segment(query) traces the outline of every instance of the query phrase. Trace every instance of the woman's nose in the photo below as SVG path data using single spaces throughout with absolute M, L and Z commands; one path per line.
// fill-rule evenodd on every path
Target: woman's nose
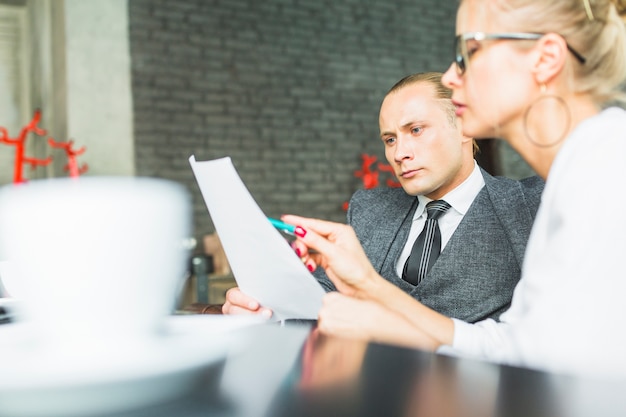
M 456 63 L 453 62 L 442 76 L 442 82 L 445 87 L 452 89 L 458 87 L 460 80 L 456 67 Z

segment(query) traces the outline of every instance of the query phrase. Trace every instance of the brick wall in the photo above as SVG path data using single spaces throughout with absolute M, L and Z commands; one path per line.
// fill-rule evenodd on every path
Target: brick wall
M 172 179 L 187 185 L 194 198 L 195 233 L 197 237 L 214 230 L 187 160 L 192 153 L 200 160 L 229 156 L 260 207 L 267 215 L 274 216 L 287 212 L 341 221 L 346 220 L 342 205 L 362 183 L 352 174 L 361 167 L 361 153 L 375 154 L 383 161 L 382 145 L 378 137 L 378 111 L 383 95 L 400 78 L 412 72 L 446 69 L 452 59 L 456 1 L 432 0 L 129 0 L 130 44 L 131 49 L 137 174 Z

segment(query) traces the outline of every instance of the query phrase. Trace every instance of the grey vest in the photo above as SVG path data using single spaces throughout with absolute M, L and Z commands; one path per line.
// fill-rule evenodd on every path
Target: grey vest
M 473 323 L 489 317 L 496 319 L 509 307 L 514 288 L 520 277 L 525 247 L 539 203 L 544 183 L 540 178 L 536 177 L 518 181 L 502 177 L 493 177 L 483 171 L 485 186 L 479 193 L 430 272 L 417 287 L 406 282 L 397 275 L 395 266 L 407 239 L 413 215 L 417 205 L 417 198 L 408 195 L 401 189 L 381 188 L 357 191 L 351 200 L 348 218 L 373 266 L 384 277 L 424 304 L 445 315 Z M 319 268 L 315 275 L 326 290 L 334 290 L 334 286 Z

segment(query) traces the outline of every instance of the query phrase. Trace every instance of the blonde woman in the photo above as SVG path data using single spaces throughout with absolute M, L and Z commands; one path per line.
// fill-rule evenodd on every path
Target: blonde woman
M 490 319 L 471 324 L 440 315 L 415 301 L 378 276 L 366 259 L 351 229 L 339 224 L 285 215 L 283 220 L 303 227 L 306 232 L 297 243 L 304 262 L 322 265 L 341 293 L 327 293 L 318 321 L 321 332 L 341 334 L 344 319 L 354 315 L 378 324 L 352 336 L 418 347 L 564 373 L 626 377 L 626 364 L 622 353 L 626 348 L 626 215 L 626 112 L 609 104 L 621 98 L 620 87 L 626 77 L 626 34 L 620 14 L 625 9 L 621 1 L 597 0 L 461 0 L 457 16 L 456 59 L 442 79 L 452 90 L 457 115 L 462 121 L 464 135 L 477 138 L 500 137 L 509 142 L 547 183 L 526 251 L 521 280 L 515 290 L 510 309 L 500 317 L 500 324 Z M 305 247 L 318 251 L 310 254 Z

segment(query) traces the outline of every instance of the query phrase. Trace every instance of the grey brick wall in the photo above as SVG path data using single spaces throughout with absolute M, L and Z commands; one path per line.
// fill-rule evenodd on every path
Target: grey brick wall
M 346 220 L 342 205 L 362 183 L 353 173 L 361 168 L 361 153 L 375 154 L 383 161 L 382 145 L 378 137 L 378 109 L 384 93 L 401 77 L 417 71 L 446 70 L 452 59 L 456 2 L 436 0 L 129 0 L 130 42 L 131 47 L 137 174 L 173 179 L 186 185 L 194 196 L 195 235 L 199 237 L 214 230 L 187 160 L 192 153 L 200 160 L 229 156 L 260 207 L 267 215 L 276 216 L 286 212 L 340 221 Z

